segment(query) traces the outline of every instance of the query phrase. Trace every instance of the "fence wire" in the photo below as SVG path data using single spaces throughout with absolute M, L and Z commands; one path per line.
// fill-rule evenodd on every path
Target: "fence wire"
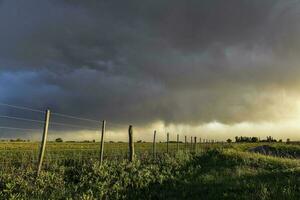
M 48 167 L 52 164 L 69 164 L 73 162 L 82 163 L 92 160 L 99 160 L 101 151 L 100 148 L 101 124 L 103 120 L 98 120 L 66 114 L 51 112 L 48 136 L 57 131 L 61 133 L 68 131 L 74 134 L 74 141 L 64 142 L 47 141 L 43 165 L 44 167 Z M 151 142 L 145 142 L 141 140 L 134 139 L 134 153 L 136 158 L 142 160 L 147 160 L 155 158 L 159 158 L 165 154 L 174 155 L 179 152 L 197 152 L 207 148 L 207 139 L 197 140 L 195 145 L 194 137 L 190 139 L 188 136 L 185 143 L 183 134 L 180 135 L 179 140 L 177 140 L 177 135 L 171 134 L 168 142 L 166 137 L 161 141 L 156 141 L 155 145 Z M 0 130 L 13 131 L 17 131 L 21 137 L 34 132 L 42 136 L 45 123 L 44 118 L 45 111 L 40 110 L 23 106 L 17 106 L 0 102 L 0 106 L 19 111 L 12 114 L 0 113 Z M 9 140 L 0 142 L 0 169 L 10 167 L 26 167 L 31 166 L 35 167 L 38 163 L 41 144 L 40 140 L 37 142 L 21 140 Z M 120 123 L 108 121 L 106 124 L 106 131 L 104 137 L 104 161 L 128 159 L 129 153 L 129 145 L 128 140 L 124 142 L 116 142 L 116 137 L 110 134 L 110 131 L 122 130 L 124 138 L 128 138 L 128 126 Z M 76 131 L 95 131 L 97 138 L 87 141 L 76 141 Z M 23 111 L 28 112 L 38 113 L 40 117 L 35 117 L 31 114 L 24 115 Z M 156 133 L 161 136 L 166 136 L 166 130 L 162 133 Z

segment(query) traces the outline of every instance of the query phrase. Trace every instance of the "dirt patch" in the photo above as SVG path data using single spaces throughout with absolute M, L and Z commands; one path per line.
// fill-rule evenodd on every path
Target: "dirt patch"
M 274 147 L 266 145 L 262 145 L 264 146 L 260 146 L 252 148 L 249 149 L 250 152 L 257 153 L 265 155 L 268 155 L 278 157 L 283 157 L 287 158 L 300 159 L 300 154 L 296 152 L 287 151 L 281 150 L 279 150 Z

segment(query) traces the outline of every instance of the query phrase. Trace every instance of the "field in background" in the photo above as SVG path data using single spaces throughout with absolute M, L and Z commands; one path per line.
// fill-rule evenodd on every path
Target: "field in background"
M 100 156 L 100 143 L 96 142 L 64 142 L 62 143 L 51 142 L 47 143 L 44 161 L 45 165 L 55 162 L 56 163 L 62 163 L 66 160 L 73 160 L 83 162 L 90 160 L 98 160 Z M 20 167 L 37 164 L 40 145 L 38 142 L 0 142 L 0 159 L 1 167 L 18 166 Z M 104 159 L 109 160 L 113 160 L 117 159 L 120 160 L 128 158 L 128 143 L 113 143 L 109 142 L 104 144 Z M 176 143 L 169 143 L 169 155 L 175 155 L 177 151 L 192 152 L 198 152 L 214 146 L 223 147 L 228 145 L 212 144 L 197 144 L 196 146 L 189 144 L 179 143 L 178 148 Z M 135 150 L 136 158 L 141 160 L 153 158 L 153 143 L 135 143 Z M 156 153 L 158 157 L 168 152 L 166 143 L 156 143 Z
M 48 142 L 46 148 L 45 157 L 44 159 L 46 163 L 51 162 L 71 159 L 78 160 L 82 160 L 99 159 L 100 155 L 100 143 L 96 142 Z M 279 150 L 283 151 L 300 153 L 300 144 L 272 143 L 217 143 L 213 144 L 209 143 L 205 144 L 197 144 L 196 146 L 189 144 L 179 143 L 178 148 L 176 143 L 169 143 L 169 154 L 174 155 L 177 151 L 192 152 L 198 152 L 205 151 L 210 148 L 232 148 L 237 150 L 246 151 L 253 147 L 266 145 L 274 147 Z M 0 142 L 0 164 L 21 163 L 35 163 L 38 159 L 40 144 L 39 142 Z M 108 142 L 104 144 L 104 158 L 109 160 L 117 158 L 122 159 L 126 159 L 128 156 L 128 143 L 124 143 L 120 142 L 116 143 L 112 142 Z M 135 143 L 135 149 L 136 157 L 140 159 L 144 157 L 151 157 L 153 152 L 153 144 L 144 142 L 142 143 Z M 156 143 L 156 154 L 161 155 L 167 153 L 167 143 Z
M 128 143 L 105 143 L 104 153 L 105 157 L 103 165 L 99 164 L 100 143 L 60 143 L 48 142 L 46 150 L 45 161 L 40 177 L 36 179 L 36 162 L 40 143 L 20 142 L 1 142 L 0 147 L 0 199 L 231 199 L 300 199 L 300 160 L 262 155 L 248 152 L 250 148 L 263 145 L 269 145 L 279 151 L 300 153 L 300 145 L 280 143 L 266 144 L 257 143 L 251 144 L 199 144 L 195 147 L 181 143 L 178 151 L 176 143 L 170 143 L 168 155 L 166 143 L 157 143 L 157 160 L 152 157 L 152 143 L 135 143 L 136 161 L 132 163 L 127 162 L 128 152 Z

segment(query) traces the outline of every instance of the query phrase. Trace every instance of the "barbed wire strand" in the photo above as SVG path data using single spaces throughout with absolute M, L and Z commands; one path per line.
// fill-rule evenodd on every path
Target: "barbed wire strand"
M 27 107 L 23 106 L 19 106 L 5 103 L 0 102 L 0 106 L 5 106 L 17 109 L 25 110 L 35 112 L 41 113 L 45 113 L 45 111 L 40 110 Z
M 34 129 L 22 128 L 12 127 L 4 126 L 0 126 L 0 129 L 4 129 L 19 130 L 34 131 L 41 131 L 41 129 Z
M 75 119 L 80 120 L 86 121 L 95 122 L 99 123 L 101 121 L 99 120 L 89 119 L 87 118 L 79 117 L 71 115 L 61 113 L 53 112 L 52 111 L 52 115 L 54 115 L 62 117 Z M 17 109 L 32 111 L 32 112 L 45 113 L 45 111 L 40 110 L 27 107 L 23 106 L 19 106 L 5 103 L 0 102 L 0 106 L 5 106 Z
M 97 131 L 99 130 L 95 127 L 94 129 L 94 127 L 92 128 L 90 127 L 77 125 L 64 123 L 52 122 L 50 122 L 50 125 L 54 125 L 65 126 L 76 128 L 83 128 L 87 130 L 93 130 Z
M 44 121 L 31 119 L 27 118 L 22 118 L 13 116 L 1 115 L 0 114 L 0 118 L 3 118 L 16 120 L 20 121 L 33 122 L 42 124 L 46 123 Z M 72 124 L 64 123 L 54 122 L 50 122 L 50 125 L 54 125 L 67 126 L 77 128 L 91 129 L 91 128 L 87 126 L 83 126 Z M 99 130 L 97 129 L 93 127 L 92 131 L 93 130 Z
M 64 114 L 55 112 L 52 112 L 52 115 L 54 115 L 62 117 L 74 119 L 79 120 L 92 122 L 99 123 L 102 121 L 100 120 L 89 119 L 87 118 L 79 117 L 71 115 Z
M 34 122 L 44 124 L 44 121 L 31 119 L 27 118 L 24 118 L 12 116 L 4 115 L 0 115 L 0 118 L 4 118 L 17 120 L 21 121 Z

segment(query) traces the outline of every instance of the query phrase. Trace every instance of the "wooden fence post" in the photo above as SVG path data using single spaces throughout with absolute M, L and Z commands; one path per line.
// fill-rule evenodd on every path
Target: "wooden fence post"
M 194 151 L 193 150 L 193 137 L 191 136 L 190 146 L 191 144 L 190 148 L 190 152 Z
M 153 158 L 156 159 L 156 130 L 154 131 L 153 142 Z
M 187 153 L 187 136 L 185 136 L 185 150 Z
M 197 137 L 194 137 L 194 151 L 197 152 Z
M 129 161 L 132 162 L 134 161 L 134 148 L 133 133 L 133 128 L 131 124 L 129 127 L 129 132 L 128 130 L 129 136 Z
M 103 161 L 104 147 L 104 138 L 106 126 L 106 121 L 104 120 L 103 119 L 102 126 L 101 140 L 100 147 L 100 165 L 102 165 Z
M 51 110 L 47 109 L 45 114 L 45 118 L 44 125 L 42 141 L 40 149 L 39 156 L 37 172 L 37 177 L 38 177 L 42 168 L 43 160 L 45 152 L 46 145 L 47 139 L 48 130 L 49 126 L 50 116 L 50 111 Z
M 179 150 L 179 134 L 177 134 L 177 153 Z
M 167 133 L 167 153 L 169 153 L 169 133 Z

